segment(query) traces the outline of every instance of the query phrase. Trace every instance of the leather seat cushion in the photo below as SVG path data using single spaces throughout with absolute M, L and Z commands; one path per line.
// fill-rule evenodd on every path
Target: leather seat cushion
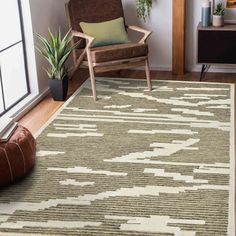
M 33 168 L 35 163 L 36 147 L 36 142 L 34 138 L 30 132 L 25 128 L 19 125 L 18 127 L 8 142 L 4 143 L 0 143 L 0 186 L 6 185 L 12 183 L 17 180 L 26 175 Z
M 91 49 L 91 53 L 92 61 L 96 63 L 99 63 L 112 61 L 126 59 L 138 57 L 147 56 L 148 54 L 148 45 L 146 44 L 130 43 L 126 43 L 128 44 L 121 44 L 105 46 L 95 48 Z M 84 59 L 87 60 L 87 59 L 88 58 Z

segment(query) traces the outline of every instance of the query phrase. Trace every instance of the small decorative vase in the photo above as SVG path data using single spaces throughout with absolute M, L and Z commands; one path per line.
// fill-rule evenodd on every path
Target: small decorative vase
M 223 27 L 224 25 L 224 17 L 223 16 L 213 15 L 213 26 L 218 27 Z
M 202 23 L 202 27 L 206 27 L 210 26 L 211 20 L 211 2 L 208 0 L 203 0 L 202 5 L 202 17 L 201 21 Z
M 68 77 L 65 78 L 61 80 L 55 79 L 49 79 L 49 85 L 52 96 L 55 101 L 65 101 L 67 97 L 68 85 Z

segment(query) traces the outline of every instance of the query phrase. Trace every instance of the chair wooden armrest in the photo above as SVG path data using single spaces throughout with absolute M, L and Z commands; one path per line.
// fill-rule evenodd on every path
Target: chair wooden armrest
M 81 38 L 85 39 L 87 43 L 86 46 L 87 49 L 90 49 L 95 39 L 95 38 L 92 37 L 86 34 L 76 31 L 73 30 L 72 32 L 72 36 Z
M 79 66 L 80 66 L 86 55 L 87 53 L 88 60 L 91 65 L 92 63 L 91 54 L 90 50 L 95 39 L 95 38 L 92 37 L 86 34 L 76 31 L 72 30 L 71 34 L 72 34 L 73 37 L 78 37 L 86 40 L 86 47 L 81 54 L 77 60 L 76 56 L 77 57 L 74 49 L 73 51 L 74 55 L 74 65 L 75 63 L 74 70 L 72 72 L 73 75 L 74 73 Z
M 152 33 L 152 31 L 146 30 L 140 27 L 132 25 L 127 25 L 127 28 L 131 30 L 139 32 L 144 34 L 143 38 L 138 42 L 140 43 L 145 43 L 148 38 Z

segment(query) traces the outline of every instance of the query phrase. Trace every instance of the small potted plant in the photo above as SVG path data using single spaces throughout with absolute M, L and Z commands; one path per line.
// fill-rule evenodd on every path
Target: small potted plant
M 213 26 L 217 27 L 221 27 L 224 26 L 224 21 L 225 9 L 222 3 L 218 3 L 216 8 L 213 14 Z
M 52 96 L 55 101 L 63 101 L 67 98 L 68 84 L 68 70 L 65 64 L 69 57 L 73 49 L 71 45 L 72 36 L 71 35 L 71 31 L 67 32 L 67 33 L 62 40 L 60 28 L 54 35 L 49 29 L 49 36 L 50 37 L 46 38 L 38 34 L 36 35 L 41 43 L 36 48 L 41 54 L 48 62 L 50 66 L 46 70 L 49 80 L 49 86 Z
M 150 15 L 150 13 L 152 6 L 152 0 L 136 0 L 137 15 L 140 19 L 144 20 L 145 23 L 147 19 Z

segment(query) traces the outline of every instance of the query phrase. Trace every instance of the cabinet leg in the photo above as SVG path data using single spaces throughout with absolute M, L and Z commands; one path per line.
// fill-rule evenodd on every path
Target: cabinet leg
M 209 69 L 210 67 L 210 65 L 207 65 L 203 64 L 202 66 L 200 78 L 200 81 L 202 81 L 205 75 Z

